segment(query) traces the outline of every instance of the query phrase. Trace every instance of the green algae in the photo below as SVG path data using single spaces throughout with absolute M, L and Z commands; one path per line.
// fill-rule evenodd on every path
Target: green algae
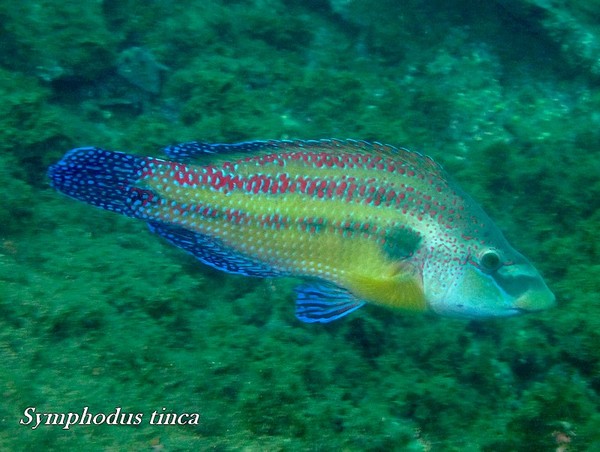
M 0 382 L 4 403 L 0 405 L 0 448 L 11 450 L 120 449 L 215 450 L 556 450 L 555 431 L 570 435 L 572 450 L 592 450 L 599 444 L 600 338 L 598 242 L 599 213 L 598 98 L 592 76 L 583 71 L 570 79 L 552 65 L 539 67 L 533 53 L 523 58 L 506 43 L 545 45 L 544 38 L 517 27 L 502 30 L 508 19 L 489 5 L 475 21 L 474 14 L 456 15 L 438 1 L 425 8 L 406 4 L 401 28 L 389 10 L 372 2 L 205 2 L 192 8 L 170 2 L 129 2 L 74 3 L 68 2 L 28 2 L 0 10 L 14 53 L 0 59 L 0 186 L 3 194 L 0 206 Z M 469 322 L 394 313 L 370 306 L 332 325 L 303 325 L 293 317 L 293 280 L 261 280 L 217 273 L 151 235 L 141 223 L 82 205 L 54 193 L 46 184 L 45 169 L 71 147 L 93 144 L 157 156 L 162 145 L 193 139 L 229 141 L 259 138 L 314 138 L 327 136 L 374 139 L 423 151 L 435 157 L 488 210 L 514 244 L 536 263 L 557 295 L 559 307 L 536 316 L 484 322 Z M 74 426 L 69 430 L 43 425 L 35 430 L 17 423 L 31 405 L 43 412 L 113 412 L 115 407 L 147 417 L 155 410 L 201 413 L 200 425 Z M 161 93 L 136 109 L 111 97 L 119 49 L 145 45 L 167 69 Z M 570 15 L 585 14 L 581 6 Z
M 114 52 L 115 38 L 106 28 L 101 11 L 101 2 L 84 3 L 57 1 L 59 0 L 33 1 L 26 0 L 15 4 L 3 4 L 0 8 L 0 17 L 2 17 L 2 31 L 5 41 L 10 44 L 5 48 L 1 59 L 4 67 L 31 73 L 46 81 L 51 81 L 64 77 L 80 77 L 93 79 L 109 65 Z

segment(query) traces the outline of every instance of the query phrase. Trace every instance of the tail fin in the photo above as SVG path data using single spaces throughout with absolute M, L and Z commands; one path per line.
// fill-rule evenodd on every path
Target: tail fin
M 131 209 L 131 187 L 140 176 L 144 158 L 120 152 L 107 151 L 99 148 L 91 147 L 73 149 L 63 156 L 59 162 L 49 168 L 49 175 L 53 187 L 70 197 L 80 200 L 101 208 L 134 217 L 134 213 Z

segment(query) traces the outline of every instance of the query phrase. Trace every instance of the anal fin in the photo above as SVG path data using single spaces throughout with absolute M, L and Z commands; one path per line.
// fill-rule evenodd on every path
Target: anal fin
M 264 263 L 258 262 L 240 254 L 224 245 L 220 240 L 206 235 L 177 226 L 173 226 L 158 222 L 149 222 L 148 225 L 151 231 L 161 236 L 174 245 L 188 252 L 204 263 L 217 269 L 230 273 L 261 277 L 281 276 L 285 273 L 279 271 Z

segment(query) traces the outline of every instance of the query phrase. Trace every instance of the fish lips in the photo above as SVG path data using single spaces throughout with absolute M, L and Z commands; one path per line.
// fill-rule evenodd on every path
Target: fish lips
M 467 264 L 443 297 L 439 300 L 432 303 L 431 307 L 435 312 L 446 316 L 473 319 L 479 319 L 510 316 L 544 310 L 549 308 L 555 304 L 555 296 L 548 288 L 535 268 L 527 263 L 499 269 L 491 275 L 474 266 Z

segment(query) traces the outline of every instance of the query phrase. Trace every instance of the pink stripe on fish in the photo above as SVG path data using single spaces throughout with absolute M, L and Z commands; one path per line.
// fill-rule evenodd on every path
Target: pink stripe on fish
M 406 183 L 395 186 L 389 183 L 381 187 L 376 179 L 358 180 L 353 176 L 324 174 L 320 177 L 301 176 L 293 178 L 287 173 L 266 174 L 260 173 L 243 176 L 227 171 L 237 167 L 239 163 L 225 162 L 219 167 L 212 165 L 201 167 L 194 167 L 179 163 L 148 158 L 139 176 L 143 179 L 162 179 L 165 184 L 186 187 L 207 186 L 216 191 L 223 192 L 242 190 L 248 193 L 273 195 L 291 193 L 297 193 L 320 199 L 341 199 L 346 202 L 357 202 L 367 205 L 393 207 L 420 220 L 426 216 L 435 218 L 443 208 L 437 201 L 433 201 L 434 210 L 431 206 L 431 196 L 423 193 Z M 367 154 L 363 155 L 347 154 L 334 155 L 321 152 L 295 152 L 276 155 L 264 155 L 244 158 L 261 166 L 274 163 L 283 168 L 286 161 L 301 160 L 309 165 L 345 168 L 371 169 L 405 174 L 407 183 L 411 177 L 425 178 L 420 174 L 416 174 L 412 168 L 404 169 L 405 163 L 399 163 L 380 156 Z M 438 222 L 444 222 L 448 228 L 454 219 L 438 217 Z M 440 188 L 432 181 L 428 181 L 435 188 Z

